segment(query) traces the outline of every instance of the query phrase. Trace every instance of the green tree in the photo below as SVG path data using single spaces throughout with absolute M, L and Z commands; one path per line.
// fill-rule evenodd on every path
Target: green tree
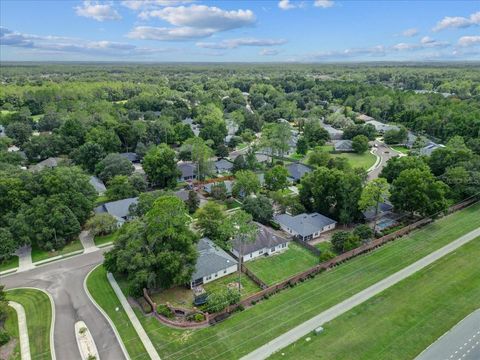
M 143 167 L 148 178 L 151 183 L 162 188 L 174 188 L 181 173 L 176 166 L 175 152 L 165 144 L 162 144 L 149 150 L 146 154 L 143 160 Z
M 408 212 L 413 215 L 417 213 L 422 216 L 430 216 L 445 210 L 448 204 L 445 198 L 447 187 L 443 182 L 437 181 L 430 171 L 415 169 L 408 169 L 401 172 L 399 176 L 392 182 L 391 200 L 396 210 Z
M 193 214 L 198 208 L 200 204 L 200 200 L 198 195 L 196 191 L 190 190 L 188 193 L 188 198 L 186 202 L 187 207 L 190 214 Z
M 184 150 L 187 149 L 191 152 L 191 160 L 196 164 L 197 170 L 197 175 L 200 180 L 204 179 L 213 172 L 213 167 L 211 159 L 213 156 L 213 150 L 200 138 L 196 137 L 187 140 L 182 147 Z
M 309 154 L 307 158 L 307 163 L 312 166 L 318 167 L 323 166 L 327 166 L 331 157 L 329 153 L 325 151 L 321 148 L 319 147 L 315 147 Z
M 388 182 L 383 178 L 377 178 L 368 183 L 363 189 L 358 204 L 361 211 L 365 211 L 374 208 L 375 214 L 374 223 L 373 227 L 375 230 L 378 215 L 379 207 L 380 203 L 385 202 L 390 195 Z
M 96 174 L 102 181 L 107 182 L 115 176 L 118 175 L 124 175 L 128 176 L 132 174 L 134 170 L 134 167 L 130 161 L 124 157 L 118 154 L 109 154 L 95 166 L 95 172 Z
M 274 191 L 285 189 L 288 185 L 288 170 L 284 167 L 280 165 L 276 165 L 265 173 L 265 184 L 268 189 Z
M 234 196 L 243 198 L 256 193 L 260 190 L 260 182 L 258 178 L 255 173 L 249 170 L 245 170 L 243 171 L 238 171 L 235 175 L 235 181 L 232 190 Z
M 85 143 L 73 151 L 71 155 L 74 162 L 90 173 L 93 173 L 97 164 L 103 159 L 105 158 L 105 153 L 101 145 L 94 143 Z
M 348 232 L 344 231 L 340 231 L 333 234 L 331 241 L 333 247 L 337 253 L 342 253 L 353 249 L 359 246 L 361 242 L 359 236 L 353 233 Z
M 230 235 L 226 223 L 227 217 L 223 206 L 213 201 L 210 201 L 196 211 L 197 224 L 202 230 L 203 236 L 208 237 L 219 246 L 224 249 L 228 249 L 228 243 Z
M 355 152 L 360 154 L 365 152 L 368 150 L 369 146 L 367 137 L 363 135 L 356 135 L 352 140 L 352 147 Z
M 379 177 L 385 178 L 391 184 L 400 174 L 403 170 L 412 169 L 417 169 L 427 171 L 429 170 L 428 166 L 425 162 L 423 158 L 419 157 L 411 156 L 404 157 L 395 157 L 389 160 L 386 165 L 382 170 Z
M 131 292 L 139 295 L 144 287 L 167 289 L 173 286 L 188 283 L 194 270 L 198 254 L 196 248 L 197 237 L 189 228 L 189 220 L 184 202 L 174 196 L 162 196 L 157 199 L 144 218 L 134 220 L 123 225 L 113 249 L 105 255 L 105 266 L 107 270 L 125 276 Z
M 129 180 L 128 176 L 122 175 L 117 175 L 110 180 L 107 185 L 107 190 L 105 194 L 110 201 L 113 201 L 133 197 L 137 196 L 138 192 Z
M 289 143 L 291 139 L 292 135 L 291 128 L 289 124 L 284 122 L 278 123 L 272 123 L 264 125 L 262 132 L 262 137 L 260 143 L 261 148 L 265 149 L 272 156 L 276 155 L 283 158 L 285 154 L 289 149 Z M 272 159 L 273 162 L 273 156 Z
M 241 208 L 252 216 L 254 220 L 263 224 L 268 225 L 273 218 L 273 209 L 271 201 L 264 195 L 260 195 L 255 197 L 251 196 L 247 197 L 244 201 Z
M 18 248 L 19 244 L 17 244 L 12 235 L 10 231 L 6 228 L 0 228 L 0 264 L 4 261 L 10 258 L 10 257 L 15 251 Z
M 14 122 L 8 125 L 7 125 L 5 129 L 5 133 L 9 138 L 13 139 L 16 145 L 21 146 L 26 143 L 29 139 L 32 133 L 32 129 L 30 125 L 26 123 L 20 122 Z
M 114 217 L 107 213 L 102 213 L 100 214 L 96 214 L 92 217 L 86 222 L 86 228 L 90 230 L 90 233 L 94 236 L 103 235 L 107 235 L 112 233 L 117 230 L 117 221 Z
M 320 121 L 317 119 L 309 119 L 305 121 L 303 128 L 303 135 L 309 147 L 320 146 L 324 145 L 329 139 L 329 134 L 321 125 Z

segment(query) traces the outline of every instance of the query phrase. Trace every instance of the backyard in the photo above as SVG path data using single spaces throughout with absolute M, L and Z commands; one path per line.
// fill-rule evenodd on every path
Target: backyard
M 288 250 L 281 253 L 260 258 L 251 261 L 245 262 L 245 266 L 268 285 L 272 285 L 281 281 L 289 277 L 306 270 L 318 264 L 319 260 L 314 254 L 294 242 L 290 242 Z
M 23 288 L 21 289 L 7 290 L 7 300 L 14 301 L 22 305 L 25 309 L 32 359 L 41 360 L 51 359 L 50 344 L 50 332 L 52 316 L 52 307 L 49 296 L 40 290 Z
M 238 272 L 223 277 L 209 283 L 203 285 L 204 289 L 209 293 L 217 292 L 226 290 L 229 284 L 234 285 L 233 289 L 238 289 Z M 242 274 L 241 279 L 241 292 L 242 298 L 246 297 L 261 290 L 259 286 L 244 274 Z
M 308 336 L 312 339 L 306 343 L 305 337 L 270 358 L 275 359 L 336 359 L 340 360 L 355 359 L 412 359 L 467 315 L 480 307 L 480 237 L 468 244 L 373 298 L 362 304 L 336 319 L 324 325 L 325 332 L 318 336 Z
M 193 331 L 173 329 L 160 324 L 156 319 L 144 316 L 138 308 L 135 311 L 162 359 L 237 359 L 310 318 L 388 276 L 478 227 L 478 218 L 480 214 L 480 206 L 478 204 L 439 220 L 402 238 L 387 244 L 367 254 L 358 257 L 298 285 L 283 291 L 241 312 L 235 314 L 228 319 L 214 326 Z M 97 278 L 100 289 L 109 287 L 106 277 Z M 119 323 L 114 319 L 118 327 L 126 326 L 124 322 Z M 102 303 L 103 307 L 112 305 Z

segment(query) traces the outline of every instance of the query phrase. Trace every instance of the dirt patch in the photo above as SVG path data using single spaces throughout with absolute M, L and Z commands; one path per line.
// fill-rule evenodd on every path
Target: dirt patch
M 11 339 L 8 343 L 0 347 L 0 360 L 7 360 L 20 359 L 20 352 L 15 352 L 15 349 L 17 345 L 18 341 L 17 339 Z

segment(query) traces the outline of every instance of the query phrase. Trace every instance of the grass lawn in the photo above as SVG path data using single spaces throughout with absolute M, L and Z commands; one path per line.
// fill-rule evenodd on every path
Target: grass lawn
M 323 241 L 314 245 L 316 248 L 322 252 L 329 250 L 335 253 L 335 252 L 333 249 L 332 245 L 330 241 Z
M 10 258 L 1 263 L 0 264 L 0 272 L 12 269 L 17 268 L 19 264 L 19 260 L 18 256 L 11 256 Z
M 409 155 L 408 154 L 410 150 L 411 149 L 409 149 L 404 146 L 391 146 L 389 147 L 396 151 L 401 153 L 405 154 Z
M 108 197 L 104 195 L 100 195 L 96 198 L 95 202 L 95 206 L 98 206 L 104 203 L 108 202 Z
M 318 336 L 311 336 L 311 341 L 307 342 L 303 338 L 280 352 L 286 355 L 276 354 L 271 358 L 278 359 L 334 359 L 338 360 L 359 359 L 371 360 L 376 359 L 412 359 L 466 316 L 480 307 L 480 237 L 417 273 L 325 325 L 325 332 Z
M 7 291 L 7 300 L 15 301 L 23 306 L 25 310 L 30 344 L 30 348 L 32 359 L 41 360 L 51 359 L 50 344 L 50 331 L 52 316 L 52 311 L 50 299 L 46 294 L 41 291 L 33 289 L 16 289 Z
M 225 203 L 227 210 L 236 209 L 236 208 L 240 208 L 242 205 L 238 200 L 234 199 L 232 200 L 234 201 L 226 201 Z
M 88 290 L 95 301 L 108 315 L 115 325 L 129 354 L 132 359 L 143 359 L 147 360 L 150 359 L 138 335 L 132 325 L 115 293 L 109 283 L 106 276 L 106 272 L 103 266 L 99 266 L 87 277 L 87 286 Z M 119 311 L 114 310 L 118 307 Z
M 287 278 L 310 268 L 319 263 L 319 260 L 316 256 L 306 249 L 293 242 L 290 242 L 288 250 L 280 254 L 256 259 L 245 263 L 248 269 L 252 271 L 257 276 L 268 285 L 272 285 L 281 281 Z
M 346 158 L 352 167 L 356 167 L 363 168 L 367 170 L 372 166 L 373 166 L 376 160 L 376 156 L 367 151 L 366 152 L 362 154 L 352 153 L 347 153 L 331 154 L 332 157 L 335 157 Z
M 20 347 L 19 336 L 18 319 L 16 311 L 11 307 L 7 307 L 7 317 L 4 324 L 4 328 L 9 335 L 11 339 L 10 341 L 15 340 L 15 346 L 10 353 L 8 360 L 20 360 L 21 358 Z
M 175 287 L 165 290 L 150 294 L 151 299 L 158 305 L 160 304 L 164 304 L 168 302 L 172 305 L 176 307 L 181 307 L 190 309 L 193 308 L 193 302 L 194 298 L 192 290 L 186 287 Z
M 235 284 L 235 289 L 238 289 L 238 273 L 233 273 L 216 280 L 203 285 L 204 289 L 208 292 L 217 292 L 227 290 L 228 284 L 233 283 Z M 241 291 L 242 299 L 261 290 L 259 286 L 244 274 L 242 274 L 241 279 L 241 283 L 242 287 Z
M 36 247 L 32 247 L 32 262 L 36 262 L 54 257 L 56 256 L 68 254 L 75 251 L 82 250 L 84 249 L 79 239 L 75 239 L 75 240 L 68 244 L 62 249 L 55 251 L 47 251 L 40 249 Z
M 246 148 L 249 144 L 250 143 L 244 142 L 241 143 L 236 146 L 236 150 L 239 151 L 237 150 L 242 150 Z
M 235 314 L 225 321 L 214 326 L 193 331 L 173 329 L 160 324 L 156 319 L 143 316 L 139 310 L 135 310 L 144 327 L 163 360 L 170 359 L 209 359 L 237 359 L 312 317 L 392 274 L 476 228 L 480 214 L 480 205 L 476 205 L 439 220 L 402 238 L 385 245 L 367 254 L 360 256 L 289 289 L 283 291 L 241 312 Z
M 118 232 L 114 232 L 114 233 L 107 235 L 102 236 L 98 236 L 94 237 L 94 242 L 96 246 L 101 246 L 101 245 L 115 241 L 118 236 Z
M 44 114 L 37 114 L 39 115 L 34 115 L 32 116 L 32 120 L 35 122 L 37 122 L 42 118 L 44 117 Z
M 305 158 L 306 155 L 304 154 L 295 153 L 289 156 L 289 157 L 296 160 L 303 160 L 301 159 Z

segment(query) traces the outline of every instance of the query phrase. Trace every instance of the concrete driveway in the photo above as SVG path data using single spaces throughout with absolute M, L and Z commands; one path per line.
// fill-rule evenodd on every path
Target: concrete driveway
M 54 336 L 56 358 L 60 360 L 66 359 L 70 360 L 81 359 L 74 332 L 74 324 L 81 320 L 85 322 L 95 340 L 101 360 L 110 360 L 125 359 L 124 355 L 112 329 L 107 321 L 90 300 L 84 290 L 83 284 L 85 278 L 89 271 L 102 262 L 104 249 L 96 251 L 37 267 L 31 270 L 4 276 L 0 281 L 8 289 L 20 287 L 35 287 L 45 290 L 53 296 L 56 314 Z

